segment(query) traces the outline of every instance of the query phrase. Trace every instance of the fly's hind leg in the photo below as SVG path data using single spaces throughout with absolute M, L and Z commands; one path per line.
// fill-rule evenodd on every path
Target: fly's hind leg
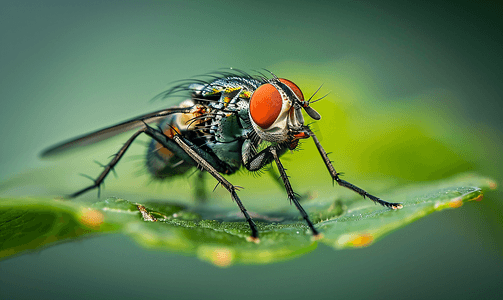
M 131 145 L 136 138 L 143 133 L 152 136 L 150 132 L 151 128 L 149 127 L 144 127 L 139 130 L 132 135 L 114 156 L 112 160 L 108 164 L 104 166 L 104 169 L 100 175 L 94 180 L 93 184 L 76 192 L 66 197 L 70 198 L 74 198 L 79 196 L 89 191 L 100 187 L 105 179 L 118 163 L 124 155 Z M 166 138 L 165 142 L 162 145 L 171 151 L 176 155 L 182 159 L 190 160 L 190 158 L 173 140 Z
M 139 131 L 129 138 L 129 139 L 114 156 L 112 160 L 108 164 L 104 166 L 104 169 L 100 175 L 94 180 L 93 184 L 76 192 L 72 194 L 67 196 L 69 198 L 73 198 L 77 197 L 86 192 L 100 187 L 107 175 L 112 171 L 119 161 L 121 159 L 132 143 L 144 130 L 139 130 Z

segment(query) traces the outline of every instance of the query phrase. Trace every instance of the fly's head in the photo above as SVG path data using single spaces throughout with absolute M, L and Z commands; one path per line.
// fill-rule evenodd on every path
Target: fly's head
M 280 143 L 289 143 L 292 150 L 297 145 L 298 139 L 310 137 L 305 129 L 302 108 L 312 119 L 319 120 L 321 117 L 314 109 L 309 106 L 309 101 L 305 101 L 303 94 L 299 87 L 291 81 L 283 78 L 274 78 L 257 88 L 251 96 L 249 107 L 249 115 L 254 130 L 262 140 Z

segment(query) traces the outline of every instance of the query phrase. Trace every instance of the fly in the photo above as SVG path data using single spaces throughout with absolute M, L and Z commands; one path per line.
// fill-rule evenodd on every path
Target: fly
M 70 198 L 76 197 L 86 192 L 100 187 L 106 177 L 120 160 L 138 135 L 145 134 L 152 138 L 147 155 L 147 168 L 153 176 L 162 179 L 183 174 L 194 167 L 209 173 L 227 190 L 240 209 L 250 227 L 251 234 L 248 240 L 258 242 L 259 234 L 257 227 L 236 193 L 237 188 L 220 174 L 233 174 L 243 166 L 250 171 L 258 171 L 272 162 L 276 164 L 290 201 L 294 204 L 316 238 L 322 237 L 300 204 L 297 194 L 294 192 L 280 158 L 284 153 L 297 147 L 299 140 L 312 138 L 331 177 L 336 183 L 388 208 L 397 209 L 402 208 L 401 204 L 387 202 L 340 178 L 315 134 L 304 122 L 302 109 L 314 120 L 320 120 L 320 114 L 310 106 L 312 97 L 306 101 L 300 88 L 290 80 L 278 77 L 271 73 L 272 79 L 262 75 L 253 76 L 239 70 L 234 73 L 220 73 L 211 80 L 186 80 L 160 95 L 164 98 L 178 92 L 190 92 L 190 98 L 173 107 L 136 117 L 116 125 L 81 136 L 48 149 L 42 153 L 42 157 L 51 156 L 70 149 L 95 143 L 129 130 L 138 129 L 126 142 L 91 185 L 71 194 Z M 153 128 L 149 124 L 158 122 L 158 128 Z

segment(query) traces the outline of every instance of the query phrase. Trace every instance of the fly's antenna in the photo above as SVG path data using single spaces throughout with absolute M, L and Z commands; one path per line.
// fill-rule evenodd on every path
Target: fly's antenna
M 323 86 L 324 84 L 322 83 L 318 88 L 307 101 L 309 103 L 311 103 L 312 98 L 316 95 Z
M 307 114 L 312 118 L 316 120 L 320 120 L 321 119 L 321 115 L 315 110 L 309 105 L 313 103 L 314 103 L 326 97 L 328 94 L 320 98 L 313 101 L 312 100 L 312 99 L 318 92 L 322 87 L 323 85 L 322 83 L 320 86 L 307 101 L 302 101 L 301 104 Z
M 322 97 L 315 100 L 310 101 L 312 100 L 311 99 L 315 96 L 313 95 L 316 95 L 323 85 L 323 83 L 314 93 L 311 97 L 307 102 L 310 104 L 317 102 L 324 98 L 330 94 L 330 92 L 326 93 L 325 96 Z
M 320 98 L 312 101 L 309 103 L 314 103 L 319 101 L 323 99 L 329 95 L 329 93 L 327 93 L 327 94 Z

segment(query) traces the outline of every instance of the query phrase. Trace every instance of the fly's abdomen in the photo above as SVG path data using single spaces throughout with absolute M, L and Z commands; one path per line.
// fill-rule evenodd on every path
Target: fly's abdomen
M 193 161 L 172 139 L 175 134 L 181 134 L 186 138 L 193 140 L 194 142 L 204 140 L 204 136 L 201 140 L 203 134 L 198 128 L 205 120 L 199 118 L 206 113 L 207 109 L 204 105 L 195 104 L 190 98 L 179 105 L 180 108 L 189 108 L 189 112 L 170 115 L 160 122 L 159 127 L 165 135 L 169 138 L 167 143 L 168 147 L 163 146 L 155 140 L 150 143 L 147 154 L 147 166 L 149 171 L 153 176 L 161 179 L 183 174 L 193 167 Z
M 161 179 L 183 174 L 189 170 L 192 166 L 192 164 L 186 161 L 185 158 L 177 156 L 174 152 L 179 152 L 179 146 L 173 143 L 172 149 L 168 149 L 160 144 L 155 140 L 152 140 L 148 148 L 146 164 L 149 171 L 154 177 Z M 159 126 L 167 137 L 171 138 L 176 134 L 175 130 L 179 130 L 176 115 L 170 115 L 159 124 Z

